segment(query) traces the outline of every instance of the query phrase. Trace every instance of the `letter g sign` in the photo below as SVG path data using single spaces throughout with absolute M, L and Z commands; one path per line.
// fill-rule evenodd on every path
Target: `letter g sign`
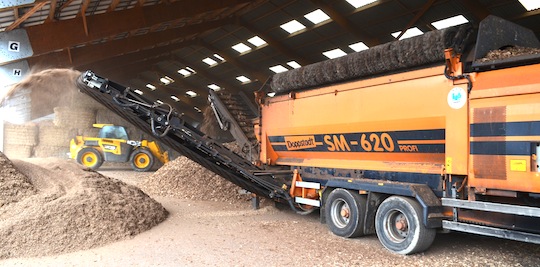
M 9 41 L 8 46 L 8 51 L 13 52 L 20 52 L 20 42 L 13 41 Z

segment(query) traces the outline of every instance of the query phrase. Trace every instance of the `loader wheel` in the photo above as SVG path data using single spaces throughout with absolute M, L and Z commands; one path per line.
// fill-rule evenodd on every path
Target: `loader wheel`
M 366 204 L 366 197 L 349 190 L 339 188 L 332 191 L 328 197 L 326 202 L 325 213 L 329 229 L 336 235 L 344 237 L 357 237 L 363 235 L 364 216 Z
M 391 196 L 381 203 L 377 211 L 376 216 L 375 225 L 378 238 L 384 247 L 396 253 L 406 255 L 424 251 L 431 245 L 434 240 L 436 232 L 432 229 L 425 227 L 422 221 L 422 208 L 416 200 L 410 198 L 397 196 Z
M 131 154 L 130 158 L 130 162 L 132 167 L 135 171 L 144 172 L 149 171 L 152 167 L 154 163 L 154 158 L 152 154 L 148 150 L 144 149 L 137 149 Z
M 103 163 L 103 159 L 99 151 L 94 148 L 88 147 L 81 149 L 78 153 L 76 159 L 78 163 L 93 170 L 95 170 L 99 168 Z

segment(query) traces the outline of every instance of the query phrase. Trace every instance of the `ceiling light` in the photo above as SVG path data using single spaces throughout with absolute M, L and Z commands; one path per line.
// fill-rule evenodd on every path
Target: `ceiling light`
M 218 62 L 213 59 L 208 57 L 202 60 L 202 61 L 208 65 L 211 66 L 218 64 L 216 63 Z
M 203 112 L 202 111 L 202 110 L 195 106 L 194 105 L 194 109 L 199 113 Z
M 275 73 L 279 73 L 283 72 L 288 71 L 288 69 L 281 65 L 277 65 L 275 66 L 268 68 Z
M 295 20 L 293 20 L 289 22 L 281 25 L 280 27 L 286 31 L 291 34 L 304 29 L 306 28 L 304 25 L 299 22 Z
M 531 11 L 540 8 L 540 2 L 537 0 L 519 0 L 520 3 L 524 6 L 527 11 Z
M 186 66 L 185 69 L 186 69 L 192 72 L 192 73 L 196 73 L 196 71 L 195 70 L 191 68 Z
M 345 0 L 355 8 L 358 8 L 375 2 L 378 0 Z
M 218 54 L 214 54 L 213 56 L 221 61 L 225 61 L 225 59 Z
M 143 95 L 143 92 L 140 90 L 136 89 L 135 91 L 134 89 L 134 92 L 140 95 Z
M 305 15 L 304 17 L 312 22 L 312 23 L 317 24 L 330 19 L 330 17 L 324 12 L 320 9 L 318 9 Z
M 160 104 L 164 104 L 164 102 L 162 102 L 162 101 L 158 99 L 158 100 L 155 101 Z
M 421 35 L 424 33 L 419 29 L 416 27 L 415 27 L 407 30 L 399 40 L 400 40 L 416 36 Z M 396 32 L 391 34 L 394 38 L 397 38 L 401 33 L 401 31 Z
M 368 45 L 367 47 L 363 42 L 359 42 L 354 44 L 349 45 L 350 48 L 356 52 L 357 52 L 369 49 Z
M 185 69 L 181 69 L 177 71 L 179 72 L 178 73 L 184 76 L 185 77 L 186 77 L 192 74 L 193 73 Z
M 460 15 L 456 16 L 441 20 L 431 23 L 435 28 L 439 30 L 442 29 L 458 25 L 464 24 L 468 22 L 469 22 L 463 15 Z
M 218 85 L 214 84 L 210 84 L 209 86 L 208 84 L 208 88 L 209 88 L 215 91 L 219 91 L 221 89 Z
M 268 43 L 258 36 L 255 36 L 247 40 L 250 43 L 257 47 L 259 47 Z
M 237 80 L 243 83 L 247 83 L 252 81 L 251 80 L 245 76 L 240 76 L 236 77 Z
M 323 56 L 324 55 L 330 59 L 341 57 L 347 55 L 345 52 L 338 48 L 334 49 L 329 51 L 323 52 Z
M 172 99 L 177 102 L 181 101 L 180 100 L 179 98 L 173 95 L 172 94 L 171 99 Z
M 190 90 L 191 91 L 187 91 L 186 94 L 187 95 L 190 97 L 192 97 L 192 98 L 197 96 L 197 92 L 196 94 L 195 92 Z
M 276 95 L 276 92 L 270 92 L 266 94 L 268 95 L 266 96 L 273 97 Z
M 291 61 L 286 64 L 295 69 L 302 67 L 301 66 L 301 65 L 295 61 Z
M 145 86 L 151 90 L 156 90 L 156 87 L 155 86 L 151 84 L 148 84 Z
M 247 51 L 251 50 L 251 48 L 245 44 L 243 43 L 239 43 L 231 47 L 235 50 L 240 53 L 243 53 Z

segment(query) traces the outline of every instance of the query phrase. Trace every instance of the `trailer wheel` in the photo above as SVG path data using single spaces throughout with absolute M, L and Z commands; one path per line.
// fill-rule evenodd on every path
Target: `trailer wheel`
M 433 242 L 436 234 L 435 229 L 426 228 L 422 222 L 422 208 L 416 200 L 409 198 L 397 196 L 392 196 L 383 201 L 377 210 L 375 224 L 378 238 L 384 247 L 398 254 L 408 255 L 426 250 Z
M 149 171 L 152 167 L 154 163 L 154 158 L 152 154 L 148 150 L 144 149 L 137 149 L 131 154 L 130 158 L 130 162 L 132 167 L 135 171 L 144 172 Z
M 357 237 L 363 235 L 363 219 L 365 212 L 366 202 L 366 198 L 353 191 L 339 188 L 332 191 L 326 200 L 325 215 L 327 219 L 327 223 L 330 230 L 336 235 L 344 237 Z
M 103 159 L 100 153 L 97 149 L 90 147 L 85 147 L 80 150 L 77 155 L 76 160 L 78 163 L 93 170 L 95 170 L 99 168 L 103 163 Z

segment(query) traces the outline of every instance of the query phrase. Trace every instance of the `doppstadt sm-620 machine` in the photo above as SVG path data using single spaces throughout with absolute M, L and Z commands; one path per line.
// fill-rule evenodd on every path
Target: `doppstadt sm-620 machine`
M 253 127 L 256 140 L 243 142 L 257 156 L 244 158 L 232 152 L 183 121 L 182 116 L 166 104 L 152 103 L 128 88 L 87 71 L 78 80 L 81 89 L 135 125 L 154 135 L 164 144 L 253 193 L 288 204 L 294 211 L 304 214 L 320 208 L 321 219 L 335 235 L 353 237 L 376 233 L 381 243 L 395 253 L 410 254 L 426 250 L 432 244 L 437 230 L 453 230 L 536 243 L 540 243 L 540 175 L 538 154 L 540 150 L 540 72 L 540 43 L 531 31 L 495 17 L 489 17 L 476 29 L 466 26 L 425 33 L 421 36 L 385 44 L 339 58 L 274 75 L 269 83 L 255 95 L 260 110 Z M 525 54 L 505 58 L 487 57 L 488 52 L 502 48 L 529 51 Z M 210 94 L 212 106 L 224 121 L 229 114 L 218 95 Z

